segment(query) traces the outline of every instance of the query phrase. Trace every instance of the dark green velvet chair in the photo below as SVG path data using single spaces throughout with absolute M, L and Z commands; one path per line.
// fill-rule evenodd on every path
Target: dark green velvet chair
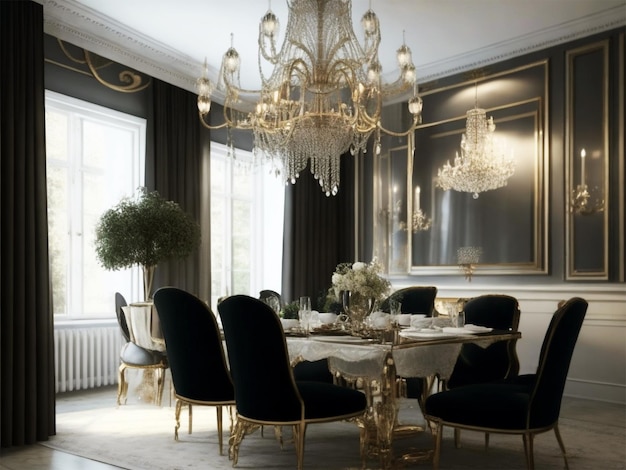
M 281 294 L 275 291 L 267 289 L 266 289 L 259 291 L 259 299 L 265 302 L 269 299 L 273 297 L 277 299 L 281 309 L 284 305 Z
M 445 386 L 449 389 L 472 384 L 485 383 L 517 376 L 519 371 L 519 361 L 516 351 L 517 338 L 512 340 L 493 343 L 485 348 L 473 343 L 463 344 L 452 374 Z M 516 298 L 508 295 L 488 294 L 473 298 L 467 301 L 464 307 L 465 323 L 489 327 L 497 330 L 518 331 L 520 316 L 519 304 Z M 455 444 L 459 446 L 460 430 L 455 428 Z M 489 433 L 485 434 L 485 446 L 489 445 Z
M 554 430 L 567 468 L 568 464 L 565 449 L 558 428 L 558 423 L 563 392 L 573 352 L 588 306 L 586 300 L 575 297 L 560 306 L 554 314 L 543 341 L 536 373 L 514 377 L 496 382 L 463 386 L 431 395 L 425 402 L 425 416 L 434 432 L 435 442 L 433 465 L 435 469 L 439 467 L 443 426 L 491 433 L 518 434 L 523 436 L 527 468 L 534 469 L 533 441 L 536 434 Z
M 154 295 L 154 302 L 158 313 L 165 342 L 177 401 L 175 412 L 175 437 L 177 441 L 182 406 L 187 404 L 189 411 L 189 433 L 192 433 L 192 413 L 193 405 L 212 406 L 216 407 L 220 455 L 223 448 L 223 432 L 222 419 L 224 406 L 231 407 L 235 402 L 234 388 L 226 362 L 220 333 L 215 316 L 204 302 L 186 291 L 173 287 L 164 287 L 157 290 Z
M 519 360 L 516 353 L 516 340 L 511 340 L 494 343 L 485 348 L 475 344 L 463 344 L 453 372 L 447 384 L 448 389 L 466 385 L 489 382 L 515 376 L 519 373 Z M 490 294 L 472 298 L 464 305 L 465 323 L 489 327 L 497 330 L 518 331 L 520 316 L 519 305 L 517 299 L 511 296 Z
M 120 365 L 118 371 L 118 387 L 117 404 L 120 405 L 126 401 L 128 390 L 128 383 L 126 380 L 126 369 L 139 369 L 145 371 L 150 370 L 155 372 L 156 378 L 156 389 L 154 393 L 156 405 L 161 406 L 164 384 L 164 378 L 168 365 L 167 357 L 165 353 L 146 349 L 132 342 L 129 328 L 122 307 L 127 306 L 127 302 L 121 293 L 117 292 L 115 295 L 115 306 L 117 318 L 122 334 L 126 342 L 122 347 L 120 351 Z
M 358 420 L 363 416 L 367 406 L 365 395 L 359 391 L 321 382 L 307 381 L 295 381 L 289 358 L 286 340 L 279 318 L 271 308 L 260 300 L 244 295 L 234 295 L 219 304 L 218 309 L 222 322 L 232 376 L 235 386 L 235 396 L 237 415 L 236 425 L 231 438 L 230 456 L 237 464 L 239 448 L 244 435 L 263 425 L 280 426 L 291 426 L 293 430 L 298 470 L 303 467 L 305 432 L 308 424 L 354 419 Z
M 401 303 L 401 312 L 411 314 L 425 314 L 429 317 L 433 315 L 435 300 L 437 293 L 437 287 L 433 286 L 412 286 L 397 290 L 388 296 L 381 304 L 381 311 L 390 312 L 390 300 L 399 300 Z

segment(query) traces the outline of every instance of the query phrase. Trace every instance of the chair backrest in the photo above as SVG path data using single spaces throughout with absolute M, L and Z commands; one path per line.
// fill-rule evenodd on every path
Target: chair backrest
M 466 323 L 469 323 L 501 330 L 508 330 L 517 331 L 519 326 L 520 312 L 518 302 L 516 298 L 508 295 L 488 294 L 472 298 L 465 303 L 464 310 Z
M 234 397 L 233 384 L 226 364 L 221 337 L 215 316 L 204 302 L 186 291 L 173 287 L 164 287 L 157 290 L 154 295 L 154 303 L 158 313 L 166 345 L 166 351 L 174 385 L 177 395 L 188 399 L 213 402 L 233 401 Z
M 237 412 L 244 417 L 254 420 L 277 422 L 294 422 L 302 419 L 304 410 L 301 398 L 295 384 L 289 358 L 285 337 L 279 318 L 271 308 L 260 300 L 244 295 L 234 295 L 226 299 L 217 306 L 222 322 L 232 377 L 235 385 L 235 396 Z
M 115 307 L 118 323 L 121 329 L 126 342 L 131 342 L 130 334 L 125 315 L 122 308 L 128 305 L 124 297 L 121 293 L 117 292 L 115 294 Z
M 259 299 L 264 302 L 268 299 L 272 297 L 275 297 L 279 301 L 281 308 L 283 305 L 283 303 L 281 295 L 277 292 L 272 290 L 266 289 L 265 290 L 261 290 L 259 294 Z
M 390 312 L 389 304 L 390 300 L 395 299 L 401 301 L 401 312 L 415 314 L 422 313 L 428 316 L 432 316 L 434 309 L 435 299 L 437 295 L 437 287 L 433 286 L 414 286 L 400 289 L 392 293 L 381 305 L 381 311 Z
M 478 383 L 485 383 L 518 375 L 519 369 L 519 360 L 515 350 L 517 340 L 496 342 L 485 348 L 475 344 L 464 344 L 462 348 L 448 383 L 449 388 Z M 465 303 L 464 310 L 466 323 L 488 327 L 500 330 L 518 331 L 520 315 L 519 305 L 516 298 L 508 295 L 487 294 L 472 298 Z
M 587 311 L 588 304 L 583 298 L 573 297 L 556 310 L 545 335 L 541 350 L 529 415 L 528 419 L 530 427 L 535 428 L 551 425 L 557 420 L 559 416 L 562 397 L 573 352 Z

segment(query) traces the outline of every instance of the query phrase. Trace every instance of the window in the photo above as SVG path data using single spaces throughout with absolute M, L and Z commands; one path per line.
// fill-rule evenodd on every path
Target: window
M 144 181 L 145 135 L 145 120 L 52 92 L 46 90 L 46 135 L 49 244 L 54 313 L 57 319 L 96 318 L 111 317 L 114 313 L 114 293 L 118 291 L 131 298 L 141 298 L 139 268 L 120 271 L 107 271 L 98 263 L 93 245 L 95 227 L 102 213 L 119 202 L 122 197 L 131 196 Z
M 236 149 L 236 160 L 230 157 L 226 146 L 211 142 L 211 306 L 215 308 L 219 297 L 236 294 L 245 294 L 257 297 L 261 289 L 271 289 L 281 292 L 283 225 L 284 186 L 268 169 L 262 166 L 250 171 L 251 153 Z

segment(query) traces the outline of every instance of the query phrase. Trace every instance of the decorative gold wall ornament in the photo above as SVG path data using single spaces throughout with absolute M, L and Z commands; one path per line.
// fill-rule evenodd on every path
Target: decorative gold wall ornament
M 583 147 L 580 154 L 581 160 L 581 183 L 576 186 L 576 189 L 572 190 L 570 210 L 576 214 L 585 215 L 589 215 L 604 211 L 604 206 L 605 204 L 603 192 L 600 188 L 594 187 L 590 189 L 586 183 L 585 173 L 586 167 L 586 151 Z
M 131 70 L 122 70 L 118 75 L 118 80 L 124 85 L 118 85 L 110 82 L 103 78 L 100 71 L 117 63 L 84 49 L 81 49 L 83 58 L 76 57 L 71 53 L 62 40 L 57 39 L 60 48 L 67 58 L 76 63 L 86 65 L 90 73 L 98 82 L 107 87 L 116 91 L 124 93 L 132 93 L 141 91 L 147 88 L 152 80 L 149 79 L 143 84 L 143 76 Z
M 352 28 L 351 0 L 293 0 L 288 3 L 289 13 L 284 42 L 280 48 L 275 44 L 280 23 L 270 8 L 260 21 L 258 45 L 261 90 L 245 90 L 239 85 L 240 56 L 232 45 L 223 57 L 217 85 L 208 80 L 206 62 L 201 78 L 197 80 L 199 117 L 208 129 L 224 128 L 252 130 L 255 141 L 255 150 L 271 161 L 286 183 L 295 183 L 301 172 L 310 164 L 310 170 L 327 196 L 337 194 L 340 182 L 340 156 L 349 151 L 354 155 L 365 153 L 370 135 L 375 134 L 374 152 L 379 153 L 381 132 L 394 136 L 404 136 L 414 131 L 421 120 L 422 100 L 418 94 L 417 79 L 410 48 L 404 44 L 396 51 L 400 72 L 396 81 L 390 84 L 382 84 L 382 70 L 378 57 L 378 48 L 381 38 L 378 17 L 370 8 L 361 19 L 365 36 L 363 44 L 358 42 Z M 413 95 L 407 103 L 413 121 L 405 132 L 390 131 L 380 124 L 383 96 L 405 92 L 413 88 Z M 212 95 L 216 89 L 224 92 L 224 123 L 212 126 L 208 121 Z M 261 58 L 273 66 L 270 76 L 264 75 Z
M 412 222 L 411 226 L 413 234 L 422 231 L 426 231 L 430 229 L 432 223 L 432 219 L 427 217 L 425 212 L 421 208 L 421 190 L 420 186 L 416 186 L 414 192 L 413 210 L 412 217 Z
M 471 282 L 472 276 L 475 270 L 476 265 L 480 260 L 482 253 L 482 248 L 480 247 L 468 246 L 458 248 L 457 253 L 457 260 L 459 267 L 464 271 L 465 279 Z

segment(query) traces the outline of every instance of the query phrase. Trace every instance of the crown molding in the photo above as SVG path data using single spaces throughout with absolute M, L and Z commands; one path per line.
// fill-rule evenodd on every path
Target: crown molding
M 186 55 L 124 26 L 109 17 L 97 13 L 72 0 L 43 0 L 44 14 L 44 32 L 65 41 L 164 81 L 190 91 L 194 91 L 195 82 L 202 66 Z
M 123 25 L 108 17 L 83 6 L 75 0 L 40 0 L 44 8 L 44 32 L 159 79 L 195 93 L 195 83 L 202 70 L 202 65 L 186 55 Z M 416 64 L 419 82 L 423 83 L 471 70 L 518 56 L 626 25 L 626 19 L 621 6 L 551 28 L 491 45 L 472 52 L 425 64 Z M 218 71 L 210 67 L 208 76 L 215 81 Z

